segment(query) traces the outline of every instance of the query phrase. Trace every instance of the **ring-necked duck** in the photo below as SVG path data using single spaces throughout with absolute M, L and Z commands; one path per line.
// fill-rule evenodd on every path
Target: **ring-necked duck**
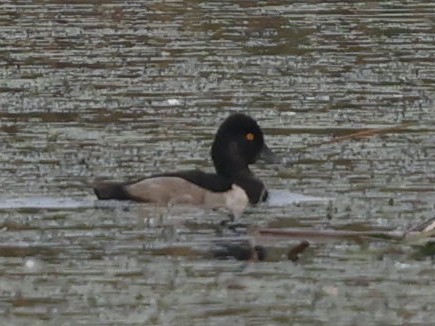
M 94 191 L 99 200 L 113 199 L 155 203 L 162 205 L 173 204 L 185 204 L 198 205 L 210 208 L 226 208 L 230 210 L 234 217 L 240 216 L 248 203 L 255 204 L 267 200 L 268 193 L 262 181 L 255 177 L 249 168 L 250 164 L 255 163 L 260 157 L 268 162 L 277 163 L 278 159 L 265 144 L 262 130 L 254 119 L 246 115 L 238 113 L 230 115 L 222 124 L 215 135 L 211 150 L 211 155 L 217 173 L 206 173 L 199 170 L 185 171 L 155 175 L 134 182 L 112 182 L 96 180 L 93 184 Z

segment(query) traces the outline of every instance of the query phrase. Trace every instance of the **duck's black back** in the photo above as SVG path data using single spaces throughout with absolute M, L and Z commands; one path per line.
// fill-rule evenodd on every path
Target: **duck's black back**
M 166 173 L 158 175 L 154 175 L 153 177 L 178 177 L 188 181 L 200 187 L 208 190 L 214 192 L 224 192 L 230 190 L 233 183 L 230 179 L 227 178 L 214 173 L 206 173 L 202 171 L 198 170 L 188 170 L 185 171 Z

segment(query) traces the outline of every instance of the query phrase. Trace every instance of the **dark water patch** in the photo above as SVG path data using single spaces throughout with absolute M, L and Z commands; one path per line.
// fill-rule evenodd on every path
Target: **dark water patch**
M 318 229 L 381 228 L 403 230 L 434 215 L 433 135 L 434 50 L 433 3 L 419 1 L 358 3 L 222 1 L 161 3 L 81 0 L 66 4 L 53 0 L 43 4 L 3 2 L 0 6 L 1 35 L 0 66 L 0 167 L 1 197 L 16 200 L 1 209 L 0 226 L 5 255 L 1 257 L 0 314 L 8 324 L 92 324 L 123 325 L 164 324 L 195 325 L 291 323 L 306 325 L 392 324 L 429 325 L 434 320 L 431 251 L 413 257 L 409 246 L 372 245 L 368 248 L 351 242 L 315 243 L 295 263 L 287 260 L 284 250 L 290 243 L 267 244 L 275 258 L 263 263 L 218 260 L 199 253 L 217 237 L 217 226 L 227 214 L 193 209 L 159 208 L 145 206 L 94 207 L 92 193 L 85 181 L 98 177 L 125 179 L 178 169 L 198 168 L 213 171 L 208 152 L 217 126 L 230 112 L 243 111 L 256 117 L 265 130 L 267 143 L 282 155 L 297 159 L 293 167 L 256 166 L 252 168 L 269 188 L 311 197 L 334 198 L 333 203 L 313 200 L 284 205 L 251 207 L 239 222 L 255 227 L 282 227 L 307 226 Z M 398 125 L 416 121 L 413 126 L 375 137 L 325 144 L 335 138 L 361 130 Z M 27 207 L 32 197 L 67 198 L 71 201 Z M 235 235 L 222 234 L 222 240 Z
M 50 247 L 45 246 L 31 245 L 16 246 L 12 245 L 10 246 L 4 245 L 0 245 L 0 257 L 25 257 L 36 256 L 40 255 L 50 257 L 58 256 L 61 252 L 61 250 Z

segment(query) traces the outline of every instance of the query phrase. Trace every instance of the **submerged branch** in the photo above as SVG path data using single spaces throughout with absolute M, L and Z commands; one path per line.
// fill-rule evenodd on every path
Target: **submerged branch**
M 435 218 L 432 218 L 412 228 L 405 232 L 401 231 L 385 231 L 381 230 L 365 231 L 335 230 L 316 230 L 305 228 L 287 228 L 283 229 L 271 228 L 262 228 L 255 231 L 257 236 L 281 237 L 290 238 L 319 240 L 332 239 L 342 239 L 353 240 L 359 242 L 363 240 L 373 240 L 398 241 L 407 244 L 424 244 L 428 242 L 434 241 L 435 231 Z
M 295 228 L 280 229 L 268 228 L 258 229 L 257 234 L 261 236 L 274 236 L 279 237 L 300 238 L 323 239 L 327 238 L 332 239 L 346 239 L 355 240 L 370 239 L 402 241 L 405 237 L 405 233 L 397 231 L 355 231 L 333 230 L 318 230 Z

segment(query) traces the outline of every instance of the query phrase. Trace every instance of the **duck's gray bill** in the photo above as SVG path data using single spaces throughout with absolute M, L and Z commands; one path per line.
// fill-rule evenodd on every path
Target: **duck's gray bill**
M 269 147 L 265 144 L 264 145 L 261 152 L 260 153 L 260 159 L 268 163 L 276 164 L 281 163 L 282 163 L 282 158 L 277 155 L 271 151 Z

